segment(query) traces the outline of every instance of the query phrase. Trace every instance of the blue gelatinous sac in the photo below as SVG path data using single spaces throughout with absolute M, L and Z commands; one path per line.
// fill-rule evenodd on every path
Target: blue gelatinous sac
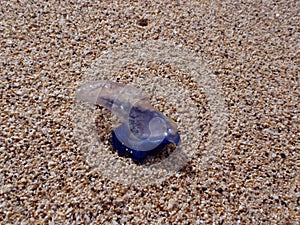
M 160 153 L 165 146 L 172 143 L 178 146 L 180 143 L 180 137 L 175 123 L 170 121 L 168 118 L 154 108 L 151 104 L 147 96 L 139 89 L 129 85 L 103 80 L 83 84 L 76 92 L 76 98 L 89 103 L 103 106 L 117 116 L 122 123 L 121 125 L 113 129 L 111 137 L 112 147 L 117 150 L 119 155 L 128 155 L 135 161 L 142 163 L 148 155 L 155 155 Z

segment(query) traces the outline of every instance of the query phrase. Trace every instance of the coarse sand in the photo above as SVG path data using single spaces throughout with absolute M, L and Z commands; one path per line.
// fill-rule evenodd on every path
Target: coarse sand
M 300 85 L 299 78 L 300 2 L 296 0 L 212 1 L 205 0 L 195 1 L 31 1 L 0 1 L 0 89 L 1 93 L 0 164 L 0 224 L 228 224 L 300 224 Z M 104 79 L 134 85 L 146 93 L 155 107 L 177 123 L 183 141 L 177 149 L 166 149 L 170 155 L 151 158 L 143 165 L 134 163 L 130 158 L 120 157 L 112 150 L 109 140 L 111 129 L 119 123 L 113 114 L 103 108 L 78 101 L 74 97 L 78 87 L 84 83 Z

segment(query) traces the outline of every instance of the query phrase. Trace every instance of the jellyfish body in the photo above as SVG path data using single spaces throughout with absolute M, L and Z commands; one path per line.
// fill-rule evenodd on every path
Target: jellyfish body
M 89 103 L 103 106 L 117 116 L 122 123 L 121 125 L 113 129 L 111 137 L 112 147 L 117 150 L 119 155 L 129 155 L 134 161 L 143 162 L 148 155 L 152 155 L 159 154 L 165 146 L 172 143 L 178 146 L 180 143 L 180 137 L 175 123 L 170 121 L 168 118 L 158 111 L 151 105 L 148 97 L 139 89 L 133 86 L 105 80 L 101 80 L 88 83 L 81 86 L 76 93 L 76 98 Z

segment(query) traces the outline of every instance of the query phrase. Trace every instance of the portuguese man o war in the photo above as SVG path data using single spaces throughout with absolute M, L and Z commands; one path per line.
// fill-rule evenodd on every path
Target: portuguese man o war
M 109 110 L 121 120 L 121 125 L 112 129 L 111 139 L 112 147 L 117 151 L 120 156 L 128 156 L 135 162 L 143 163 L 148 155 L 156 155 L 160 153 L 164 147 L 170 144 L 175 144 L 177 147 L 180 143 L 180 136 L 178 132 L 176 124 L 169 119 L 153 107 L 150 103 L 148 96 L 144 94 L 142 90 L 130 85 L 104 80 L 100 80 L 87 83 L 79 87 L 76 93 L 75 97 L 82 101 L 97 105 L 100 105 Z

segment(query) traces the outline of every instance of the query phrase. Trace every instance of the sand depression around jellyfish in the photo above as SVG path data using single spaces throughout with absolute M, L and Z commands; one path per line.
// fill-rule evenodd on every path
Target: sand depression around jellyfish
M 74 115 L 74 134 L 79 146 L 86 156 L 87 163 L 101 174 L 114 181 L 127 184 L 144 185 L 160 182 L 175 174 L 192 160 L 199 157 L 203 167 L 209 167 L 211 162 L 222 146 L 224 133 L 227 125 L 227 111 L 217 76 L 211 73 L 199 55 L 181 46 L 158 41 L 146 41 L 112 49 L 104 53 L 85 73 L 81 85 L 101 80 L 105 80 L 134 86 L 150 97 L 150 102 L 153 107 L 177 124 L 181 140 L 181 144 L 171 151 L 167 157 L 163 157 L 159 160 L 150 160 L 142 165 L 134 163 L 128 158 L 120 157 L 112 151 L 112 147 L 109 141 L 109 136 L 112 130 L 121 124 L 117 116 L 113 115 L 107 110 L 89 103 L 75 100 L 73 111 Z

